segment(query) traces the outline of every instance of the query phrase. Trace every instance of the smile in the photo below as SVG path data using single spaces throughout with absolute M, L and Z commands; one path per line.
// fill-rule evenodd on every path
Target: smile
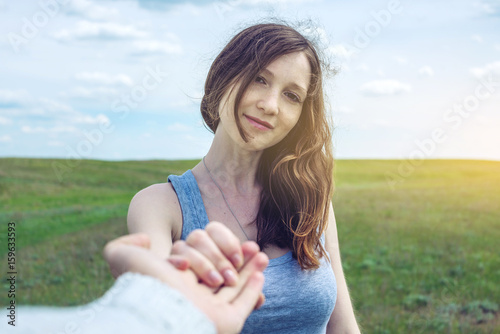
M 248 116 L 244 114 L 245 117 L 251 125 L 260 130 L 264 130 L 264 131 L 268 130 L 273 129 L 273 126 L 270 124 L 266 122 L 254 117 Z

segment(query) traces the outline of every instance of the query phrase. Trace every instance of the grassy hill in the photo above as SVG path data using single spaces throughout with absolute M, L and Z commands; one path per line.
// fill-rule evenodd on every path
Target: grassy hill
M 361 324 L 367 333 L 497 333 L 500 325 L 498 305 L 500 301 L 500 255 L 497 244 L 500 239 L 500 162 L 478 161 L 430 160 L 410 170 L 403 160 L 339 160 L 335 169 L 336 190 L 333 198 L 345 273 Z M 102 248 L 106 241 L 126 233 L 125 218 L 129 201 L 137 191 L 153 183 L 165 182 L 168 174 L 180 174 L 199 161 L 128 161 L 122 162 L 84 161 L 69 167 L 68 161 L 44 159 L 0 159 L 0 244 L 5 245 L 7 222 L 16 222 L 18 286 L 17 302 L 23 304 L 77 305 L 99 297 L 113 282 L 101 254 Z M 7 263 L 5 246 L 1 246 L 0 253 L 3 263 Z M 0 299 L 2 306 L 8 301 L 6 293 L 2 293 Z

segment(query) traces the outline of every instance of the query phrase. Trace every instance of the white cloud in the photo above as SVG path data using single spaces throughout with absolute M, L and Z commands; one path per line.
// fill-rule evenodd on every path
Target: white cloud
M 377 127 L 394 127 L 394 125 L 389 121 L 385 119 L 374 119 L 371 123 Z
M 126 39 L 145 38 L 147 37 L 147 33 L 138 29 L 131 25 L 125 25 L 114 23 L 101 23 L 85 21 L 79 21 L 77 24 L 75 29 L 71 30 L 64 29 L 55 34 L 54 37 L 58 40 L 64 42 L 69 42 L 74 40 L 97 39 Z
M 274 5 L 280 5 L 297 4 L 311 2 L 316 2 L 319 0 L 228 0 L 220 0 L 212 3 L 212 4 L 218 11 L 223 12 L 227 12 L 232 10 L 239 6 L 250 6 L 267 5 L 265 4 Z M 190 4 L 185 2 L 183 5 L 187 6 Z M 304 33 L 304 29 L 299 32 Z
M 4 135 L 0 136 L 0 142 L 10 142 L 12 141 L 12 137 L 11 139 L 10 135 Z
M 396 95 L 402 93 L 411 91 L 411 87 L 409 84 L 405 84 L 395 80 L 387 79 L 389 80 L 376 80 L 363 84 L 360 88 L 363 95 L 368 96 Z
M 78 124 L 109 124 L 110 120 L 106 115 L 102 114 L 98 114 L 97 116 L 93 117 L 89 115 L 81 114 L 74 119 L 74 122 Z
M 0 90 L 0 108 L 7 108 L 20 106 L 26 104 L 26 103 L 29 98 L 27 92 L 21 90 L 17 91 L 7 90 Z
M 341 106 L 337 107 L 334 107 L 333 111 L 334 115 L 336 113 L 352 113 L 352 109 L 346 106 Z
M 426 77 L 430 77 L 434 76 L 434 72 L 432 68 L 431 67 L 426 65 L 426 66 L 421 67 L 418 71 L 418 73 L 422 76 Z
M 12 124 L 12 120 L 7 118 L 3 117 L 0 116 L 0 125 L 7 125 Z
M 94 87 L 90 88 L 82 87 L 77 87 L 67 91 L 59 93 L 63 97 L 75 98 L 92 99 L 103 99 L 107 98 L 116 97 L 119 93 L 118 89 L 107 87 Z
M 34 127 L 27 125 L 21 127 L 21 131 L 28 134 L 47 133 L 64 133 L 62 132 L 73 133 L 78 132 L 78 129 L 73 126 L 63 125 L 58 125 L 51 128 L 47 128 L 39 126 Z
M 351 71 L 351 67 L 346 63 L 344 63 L 339 65 L 339 71 L 346 72 L 347 72 Z
M 482 36 L 481 36 L 477 34 L 471 36 L 472 40 L 477 41 L 475 42 L 482 43 L 483 41 L 483 40 Z
M 78 131 L 74 126 L 84 125 L 105 124 L 110 123 L 110 119 L 105 114 L 99 114 L 94 116 L 75 110 L 70 106 L 61 102 L 45 98 L 40 98 L 34 106 L 29 106 L 25 108 L 17 110 L 15 116 L 37 115 L 43 119 L 42 125 L 48 121 L 56 126 L 49 128 L 37 125 L 38 121 L 34 121 L 30 124 L 26 124 L 20 129 L 25 133 L 49 133 L 72 132 Z
M 91 124 L 106 123 L 110 122 L 109 118 L 104 114 L 100 114 L 93 116 L 81 112 L 76 110 L 71 106 L 58 101 L 46 98 L 40 98 L 34 103 L 27 104 L 21 108 L 17 108 L 11 115 L 14 119 L 17 117 L 33 116 L 34 115 L 38 116 L 37 119 L 43 119 L 44 122 L 49 121 L 53 124 Z M 23 132 L 45 132 L 47 129 L 39 127 L 35 127 L 25 126 Z M 0 124 L 11 124 L 12 120 L 4 117 L 0 117 Z M 63 132 L 67 130 L 61 128 L 54 128 L 59 132 Z
M 269 4 L 295 4 L 309 2 L 313 2 L 317 0 L 236 0 L 235 3 L 238 4 L 252 5 Z
M 330 41 L 327 33 L 324 29 L 320 27 L 312 28 L 306 25 L 305 27 L 297 27 L 297 30 L 303 35 L 307 38 L 318 42 L 323 46 L 325 47 L 329 45 Z M 251 1 L 246 1 L 249 4 L 253 2 L 252 4 L 257 4 L 258 0 L 254 1 L 250 0 Z M 284 3 L 288 0 L 283 0 L 282 3 Z M 272 3 L 272 0 L 268 1 Z M 278 0 L 275 2 L 279 2 Z M 262 1 L 260 2 L 264 2 L 266 1 Z M 242 1 L 240 2 L 246 2 Z
M 88 124 L 109 123 L 110 121 L 108 117 L 103 114 L 99 114 L 95 116 L 88 115 L 75 110 L 72 107 L 56 101 L 43 98 L 44 99 L 40 99 L 41 108 L 43 108 L 44 112 L 43 114 L 52 119 L 56 121 L 64 122 L 64 124 Z M 64 127 L 62 131 L 50 130 L 53 132 L 65 132 Z
M 93 84 L 112 85 L 116 85 L 133 86 L 134 82 L 130 77 L 124 74 L 111 75 L 106 73 L 100 72 L 82 72 L 75 75 L 76 79 L 82 81 L 87 82 Z
M 25 125 L 21 127 L 21 131 L 25 133 L 43 133 L 47 132 L 47 129 L 39 126 L 37 127 L 33 127 L 26 125 Z
M 182 49 L 181 45 L 174 43 L 168 42 L 166 41 L 162 42 L 154 40 L 140 40 L 133 42 L 133 46 L 136 50 L 132 53 L 137 55 L 148 54 L 158 54 L 156 53 L 165 54 L 182 54 Z
M 495 7 L 490 3 L 483 1 L 478 1 L 474 3 L 474 6 L 480 10 L 482 12 L 486 14 L 494 14 L 496 11 Z
M 112 19 L 118 15 L 118 11 L 114 8 L 110 8 L 98 5 L 88 0 L 71 0 L 64 8 L 66 13 L 72 15 L 81 16 L 91 20 L 101 20 Z
M 58 147 L 62 147 L 65 146 L 65 143 L 58 141 L 50 141 L 46 144 L 48 144 L 48 146 Z
M 63 103 L 49 99 L 45 98 L 41 98 L 40 100 L 39 98 L 40 105 L 39 107 L 46 111 L 42 114 L 47 114 L 47 112 L 53 114 L 69 114 L 73 115 L 77 113 L 72 107 Z
M 274 7 L 277 6 L 283 6 L 311 2 L 320 2 L 317 0 L 217 0 L 177 1 L 170 0 L 166 1 L 150 0 L 138 0 L 139 5 L 150 10 L 168 10 L 172 12 L 178 11 L 180 7 L 192 15 L 203 15 L 203 11 L 205 6 L 209 5 L 213 6 L 218 13 L 222 15 L 235 9 L 238 9 L 239 6 L 256 6 L 269 5 Z
M 119 93 L 118 89 L 107 87 L 96 87 L 88 88 L 79 86 L 72 89 L 68 91 L 61 92 L 59 96 L 71 98 L 94 99 L 101 99 L 105 98 L 116 97 Z
M 166 127 L 168 131 L 183 132 L 190 132 L 193 130 L 192 127 L 177 122 Z
M 334 57 L 341 60 L 345 60 L 346 61 L 351 59 L 355 52 L 352 50 L 348 50 L 345 46 L 341 44 L 339 44 L 328 47 L 327 51 Z
M 7 112 L 8 115 L 15 119 L 15 118 L 27 116 L 35 116 L 49 118 L 60 117 L 64 117 L 69 118 L 79 113 L 70 106 L 65 104 L 57 101 L 45 98 L 41 98 L 36 100 L 32 99 L 27 99 L 18 105 L 14 106 L 13 110 Z M 26 92 L 23 96 L 28 96 Z M 1 108 L 1 102 L 0 105 Z
M 362 63 L 355 68 L 355 69 L 361 71 L 369 71 L 369 67 L 366 63 Z
M 405 58 L 400 56 L 394 56 L 393 59 L 398 63 L 403 65 L 408 63 L 408 59 Z
M 485 77 L 489 75 L 498 76 L 500 77 L 500 61 L 495 61 L 497 62 L 490 63 L 486 65 L 483 67 L 471 68 L 470 71 L 472 75 L 479 79 L 480 78 Z

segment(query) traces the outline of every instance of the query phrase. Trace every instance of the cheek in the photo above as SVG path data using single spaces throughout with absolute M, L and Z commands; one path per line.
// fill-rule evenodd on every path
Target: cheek
M 296 112 L 292 114 L 294 115 L 290 117 L 289 122 L 289 130 L 290 130 L 297 124 L 299 120 L 301 115 L 301 111 L 300 110 L 298 111 L 294 111 Z
M 283 133 L 281 135 L 282 139 L 289 135 L 292 130 L 297 124 L 298 123 L 299 117 L 295 116 L 296 117 L 290 117 L 283 121 L 283 125 L 284 125 L 283 129 Z

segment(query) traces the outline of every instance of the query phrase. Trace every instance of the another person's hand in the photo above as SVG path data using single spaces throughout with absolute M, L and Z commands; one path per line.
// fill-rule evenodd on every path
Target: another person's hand
M 216 288 L 222 285 L 233 286 L 238 282 L 238 272 L 247 261 L 255 254 L 259 251 L 258 245 L 252 241 L 245 242 L 241 244 L 239 239 L 224 225 L 218 222 L 211 222 L 206 226 L 205 230 L 195 230 L 188 235 L 185 241 L 179 240 L 174 242 L 168 261 L 179 269 L 191 269 L 197 276 L 202 281 L 210 287 Z
M 104 255 L 113 273 L 121 273 L 130 271 L 152 276 L 164 282 L 181 293 L 212 320 L 219 333 L 236 333 L 241 331 L 245 321 L 257 304 L 261 294 L 264 280 L 262 273 L 268 264 L 268 258 L 264 253 L 258 252 L 251 257 L 240 270 L 238 283 L 234 286 L 226 286 L 216 291 L 203 284 L 199 283 L 196 275 L 190 270 L 181 271 L 159 257 L 149 250 L 150 243 L 149 238 L 146 234 L 134 234 L 115 239 L 107 244 L 104 250 Z

